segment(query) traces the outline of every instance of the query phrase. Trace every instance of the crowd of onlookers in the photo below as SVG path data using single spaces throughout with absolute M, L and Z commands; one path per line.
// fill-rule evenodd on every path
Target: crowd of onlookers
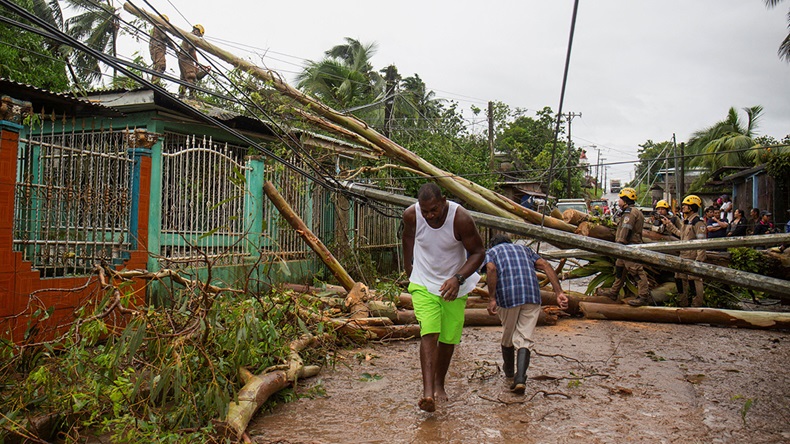
M 704 215 L 706 226 L 707 238 L 716 238 L 737 236 L 771 234 L 783 231 L 773 223 L 773 213 L 757 208 L 751 208 L 748 215 L 741 209 L 735 208 L 729 196 L 724 194 L 711 205 L 705 208 Z M 673 217 L 665 201 L 659 201 L 656 205 L 655 211 L 650 219 L 650 226 L 655 227 L 653 231 L 662 231 L 661 215 Z M 790 219 L 784 227 L 784 232 L 790 233 Z M 790 216 L 790 209 L 787 214 Z

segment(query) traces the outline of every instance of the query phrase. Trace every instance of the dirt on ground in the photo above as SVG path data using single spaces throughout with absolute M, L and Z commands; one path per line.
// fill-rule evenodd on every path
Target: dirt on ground
M 705 326 L 562 319 L 557 326 L 537 327 L 526 393 L 516 396 L 508 390 L 509 382 L 499 369 L 501 327 L 468 327 L 456 352 L 448 374 L 449 401 L 438 405 L 436 413 L 425 413 L 416 406 L 421 392 L 418 340 L 378 343 L 340 353 L 333 368 L 324 368 L 318 377 L 300 382 L 297 393 L 311 396 L 276 406 L 273 411 L 260 413 L 247 430 L 255 443 L 337 443 L 360 442 L 415 443 L 678 443 L 790 443 L 790 335 L 786 332 L 751 330 Z

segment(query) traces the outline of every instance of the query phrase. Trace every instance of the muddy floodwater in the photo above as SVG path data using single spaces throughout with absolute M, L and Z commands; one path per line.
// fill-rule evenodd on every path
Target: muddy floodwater
M 451 399 L 432 413 L 423 412 L 416 406 L 421 390 L 417 340 L 380 343 L 341 352 L 334 369 L 324 368 L 318 377 L 300 382 L 297 392 L 312 395 L 259 414 L 247 430 L 255 443 L 347 443 L 351 442 L 424 443 L 790 443 L 790 334 L 784 332 L 745 330 L 706 326 L 561 319 L 558 325 L 537 328 L 526 394 L 518 396 L 507 391 L 508 383 L 496 364 L 501 364 L 499 349 L 500 327 L 467 327 L 449 370 L 447 391 Z

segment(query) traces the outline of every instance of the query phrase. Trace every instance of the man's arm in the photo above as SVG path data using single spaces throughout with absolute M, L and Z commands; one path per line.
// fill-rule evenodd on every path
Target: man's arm
M 407 278 L 411 276 L 413 264 L 413 255 L 416 227 L 416 209 L 414 206 L 410 206 L 403 212 L 403 219 L 404 229 L 402 235 L 402 244 L 404 265 L 407 277 Z
M 455 231 L 459 236 L 468 254 L 467 260 L 457 273 L 462 275 L 466 278 L 472 274 L 480 268 L 485 258 L 486 252 L 482 239 L 470 214 L 464 208 L 459 207 L 456 214 L 455 223 Z
M 467 259 L 460 269 L 455 273 L 461 275 L 465 278 L 467 278 L 480 268 L 485 257 L 485 250 L 482 239 L 470 214 L 462 207 L 458 207 L 454 221 L 454 231 L 457 239 L 462 242 L 467 252 Z M 455 300 L 458 296 L 460 285 L 458 280 L 453 276 L 444 282 L 440 289 L 441 294 L 443 298 L 449 301 Z
M 490 315 L 494 315 L 497 313 L 496 292 L 496 287 L 498 278 L 496 266 L 491 262 L 486 263 L 486 284 L 489 294 L 489 302 L 487 310 Z
M 668 218 L 664 216 L 661 220 L 667 230 L 668 231 L 672 234 L 676 236 L 681 237 L 681 231 L 679 227 L 675 224 Z
M 562 288 L 557 275 L 549 263 L 540 257 L 535 263 L 535 268 L 544 272 L 551 284 L 557 298 L 558 306 L 563 309 L 568 309 L 568 299 Z

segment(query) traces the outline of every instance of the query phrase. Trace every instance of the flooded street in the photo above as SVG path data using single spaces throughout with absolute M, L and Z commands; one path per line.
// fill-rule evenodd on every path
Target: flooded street
M 439 442 L 462 443 L 618 443 L 623 442 L 666 443 L 769 443 L 790 442 L 790 350 L 788 333 L 703 326 L 561 319 L 557 326 L 537 327 L 526 395 L 516 397 L 507 390 L 509 384 L 497 367 L 502 364 L 499 349 L 500 327 L 466 327 L 462 343 L 458 346 L 448 375 L 449 402 L 440 404 L 434 413 L 422 412 L 416 405 L 421 389 L 417 340 L 375 344 L 341 353 L 334 369 L 324 368 L 317 378 L 302 381 L 297 392 L 312 395 L 258 414 L 247 431 L 255 443 L 321 443 L 366 442 L 422 443 Z

